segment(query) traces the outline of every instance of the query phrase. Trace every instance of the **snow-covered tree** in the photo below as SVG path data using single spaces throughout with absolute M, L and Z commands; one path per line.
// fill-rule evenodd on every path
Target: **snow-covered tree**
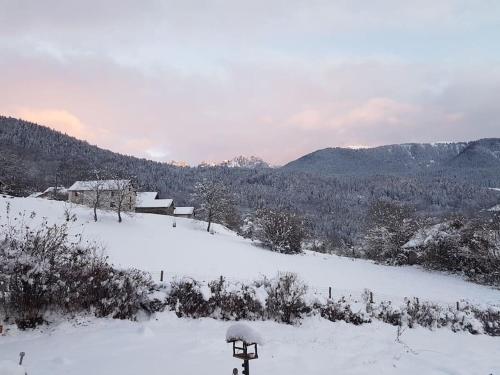
M 255 230 L 256 236 L 264 245 L 274 251 L 291 254 L 296 253 L 300 253 L 302 248 L 302 242 L 306 236 L 305 221 L 296 214 L 281 210 L 261 209 L 256 214 L 256 226 Z
M 393 201 L 378 200 L 369 207 L 367 218 L 367 224 L 368 228 L 364 240 L 365 253 L 369 258 L 381 261 L 398 264 L 407 263 L 407 256 L 401 248 L 405 245 L 418 229 L 418 224 L 413 215 L 413 208 Z
M 208 223 L 207 228 L 207 232 L 210 232 L 212 222 L 220 222 L 224 221 L 226 214 L 230 212 L 232 203 L 231 194 L 223 183 L 215 180 L 216 179 L 205 179 L 195 185 L 195 191 L 191 197 L 199 204 L 199 208 L 197 211 Z

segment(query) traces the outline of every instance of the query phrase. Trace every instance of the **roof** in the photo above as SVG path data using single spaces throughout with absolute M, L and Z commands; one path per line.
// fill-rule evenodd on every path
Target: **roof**
M 56 189 L 55 187 L 51 187 L 47 188 L 43 193 L 40 194 L 44 194 L 48 193 L 53 192 L 56 190 L 60 193 L 66 193 L 67 191 L 66 187 L 60 186 Z
M 231 342 L 240 340 L 248 344 L 256 344 L 263 345 L 263 340 L 261 336 L 258 332 L 248 325 L 243 323 L 237 323 L 232 325 L 227 329 L 226 334 L 226 342 Z
M 155 199 L 150 201 L 139 203 L 141 204 L 136 204 L 137 209 L 138 208 L 166 208 L 170 207 L 173 203 L 173 199 Z
M 76 181 L 67 191 L 90 191 L 94 190 L 98 183 L 100 186 L 100 190 L 117 190 L 116 187 L 125 184 L 130 184 L 130 180 L 91 180 L 87 181 Z
M 158 192 L 138 192 L 136 198 L 136 208 L 166 208 L 170 207 L 173 203 L 173 199 L 157 199 L 158 196 Z
M 158 193 L 156 192 L 137 192 L 136 195 L 136 206 L 139 206 L 144 203 L 154 200 L 158 198 Z
M 192 215 L 194 211 L 194 207 L 176 207 L 174 210 L 174 215 Z

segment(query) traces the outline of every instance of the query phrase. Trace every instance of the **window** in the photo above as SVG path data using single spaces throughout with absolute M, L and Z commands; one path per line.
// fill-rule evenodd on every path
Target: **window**
M 115 192 L 113 191 L 111 191 L 111 197 L 114 197 Z
M 114 208 L 115 206 L 115 202 L 110 202 L 110 208 Z

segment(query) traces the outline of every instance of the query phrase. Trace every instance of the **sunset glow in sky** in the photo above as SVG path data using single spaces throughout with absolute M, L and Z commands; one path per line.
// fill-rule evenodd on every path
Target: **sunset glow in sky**
M 394 143 L 469 140 L 500 135 L 500 0 L 424 0 L 412 2 L 397 0 L 364 1 L 264 0 L 166 1 L 98 0 L 74 1 L 0 0 L 0 113 L 40 123 L 111 150 L 157 160 L 184 160 L 193 164 L 205 160 L 224 160 L 240 154 L 259 156 L 272 163 L 283 163 L 319 148 L 355 145 L 359 147 Z

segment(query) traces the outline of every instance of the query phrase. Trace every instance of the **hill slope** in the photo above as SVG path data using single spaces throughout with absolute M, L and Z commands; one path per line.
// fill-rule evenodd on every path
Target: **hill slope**
M 433 173 L 439 171 L 446 173 L 448 169 L 461 169 L 461 173 L 468 173 L 470 169 L 493 169 L 490 173 L 500 170 L 500 137 L 469 142 L 425 144 L 409 144 L 393 145 L 364 149 L 329 148 L 313 152 L 287 164 L 283 168 L 288 170 L 299 171 L 305 171 L 330 175 L 405 175 Z
M 97 223 L 93 221 L 91 209 L 75 205 L 74 212 L 79 219 L 72 225 L 72 233 L 81 233 L 86 241 L 96 241 L 104 246 L 112 262 L 123 267 L 134 267 L 148 271 L 158 277 L 160 270 L 164 270 L 167 276 L 189 276 L 202 280 L 216 279 L 221 275 L 237 280 L 254 280 L 263 275 L 273 277 L 280 271 L 290 271 L 298 273 L 309 285 L 325 294 L 331 285 L 336 295 L 347 294 L 360 295 L 365 288 L 370 288 L 380 299 L 385 298 L 400 302 L 404 297 L 417 296 L 423 299 L 453 303 L 461 299 L 491 304 L 500 300 L 500 291 L 468 282 L 457 277 L 428 272 L 414 267 L 393 267 L 378 265 L 366 261 L 308 252 L 303 255 L 293 256 L 273 252 L 260 248 L 218 224 L 215 228 L 217 234 L 211 235 L 206 232 L 206 223 L 195 220 L 176 218 L 176 227 L 172 226 L 173 217 L 140 213 L 125 219 L 124 223 L 118 223 L 115 214 L 108 212 L 101 212 Z M 16 217 L 18 212 L 29 215 L 33 210 L 37 215 L 32 225 L 37 225 L 44 217 L 53 223 L 63 223 L 65 203 L 35 198 L 0 198 L 0 223 L 5 219 L 5 207 L 9 202 L 11 217 Z
M 385 298 L 395 302 L 409 295 L 451 304 L 462 298 L 482 303 L 500 302 L 500 291 L 466 282 L 456 277 L 423 271 L 417 268 L 379 266 L 369 262 L 316 254 L 308 252 L 299 256 L 281 255 L 257 247 L 218 225 L 214 236 L 204 232 L 204 223 L 186 219 L 178 219 L 176 228 L 171 226 L 172 217 L 141 214 L 126 218 L 121 225 L 111 213 L 99 212 L 100 221 L 93 223 L 91 210 L 78 206 L 72 209 L 78 218 L 71 228 L 73 233 L 82 233 L 86 241 L 98 241 L 106 245 L 106 253 L 114 263 L 153 271 L 157 281 L 159 269 L 164 269 L 169 277 L 192 276 L 199 280 L 210 280 L 222 275 L 234 280 L 254 279 L 263 275 L 273 276 L 277 271 L 295 271 L 321 295 L 326 295 L 328 286 L 333 286 L 334 299 L 347 294 L 358 296 L 363 288 L 370 287 L 377 299 Z M 0 362 L 17 358 L 20 351 L 27 352 L 24 364 L 29 374 L 73 375 L 138 374 L 162 375 L 166 373 L 188 375 L 204 372 L 215 374 L 229 373 L 233 367 L 238 367 L 242 364 L 231 356 L 231 346 L 225 342 L 225 331 L 233 322 L 199 319 L 177 318 L 174 312 L 163 312 L 150 319 L 141 319 L 137 322 L 106 319 L 98 319 L 81 316 L 33 331 L 8 330 L 0 341 Z M 438 373 L 497 373 L 500 368 L 500 341 L 494 337 L 453 332 L 447 328 L 432 330 L 420 328 L 406 330 L 400 340 L 395 340 L 397 327 L 377 322 L 357 326 L 343 322 L 332 322 L 317 317 L 305 318 L 300 326 L 289 326 L 268 321 L 245 322 L 263 334 L 265 342 L 259 349 L 259 359 L 251 362 L 252 373 L 262 374 L 283 373 L 291 375 L 313 374 L 324 375 L 335 373 L 364 375 L 375 374 L 401 374 L 410 375 Z M 0 198 L 0 225 L 6 221 L 5 207 L 9 202 L 11 218 L 18 217 L 19 212 L 36 213 L 36 217 L 29 224 L 35 226 L 45 217 L 51 222 L 63 222 L 65 203 L 33 198 Z

